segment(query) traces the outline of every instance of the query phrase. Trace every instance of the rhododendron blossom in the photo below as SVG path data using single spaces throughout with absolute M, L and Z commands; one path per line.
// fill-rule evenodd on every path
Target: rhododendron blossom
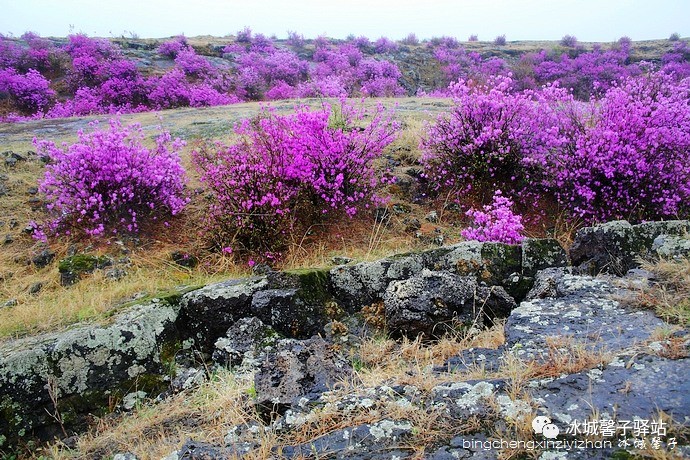
M 524 229 L 521 216 L 513 213 L 512 209 L 513 203 L 511 200 L 503 196 L 501 191 L 497 190 L 494 194 L 492 203 L 484 206 L 482 210 L 470 209 L 466 214 L 473 219 L 473 224 L 469 227 L 460 232 L 464 239 L 471 240 L 497 242 L 509 244 L 519 244 L 524 238 L 523 233 Z
M 99 130 L 96 121 L 92 125 L 94 131 L 87 133 L 79 130 L 77 143 L 60 147 L 49 141 L 35 139 L 34 143 L 39 153 L 50 158 L 44 178 L 39 185 L 39 190 L 46 196 L 49 212 L 54 216 L 43 229 L 48 235 L 78 229 L 92 236 L 101 236 L 120 233 L 137 233 L 142 223 L 150 220 L 164 219 L 179 213 L 187 203 L 184 193 L 186 179 L 179 155 L 183 142 L 178 139 L 173 141 L 169 133 L 163 131 L 156 140 L 156 147 L 152 150 L 142 146 L 143 133 L 138 125 L 123 127 L 119 119 L 112 119 L 108 130 Z
M 317 111 L 300 106 L 294 114 L 281 115 L 267 107 L 258 117 L 242 121 L 235 129 L 242 139 L 231 146 L 217 145 L 214 149 L 195 151 L 193 157 L 202 179 L 212 192 L 213 200 L 209 217 L 209 226 L 215 237 L 229 243 L 236 242 L 246 249 L 279 248 L 296 225 L 301 227 L 332 213 L 343 213 L 350 216 L 355 215 L 360 207 L 378 202 L 377 187 L 390 181 L 386 175 L 378 172 L 372 163 L 382 155 L 383 150 L 395 137 L 398 127 L 380 106 L 373 114 L 368 114 L 371 118 L 363 128 L 355 128 L 368 115 L 364 109 L 357 109 L 343 102 L 335 108 L 327 105 Z

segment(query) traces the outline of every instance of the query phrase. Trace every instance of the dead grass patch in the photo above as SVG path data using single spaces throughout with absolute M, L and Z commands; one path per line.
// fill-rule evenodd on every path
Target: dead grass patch
M 637 299 L 641 307 L 651 309 L 661 318 L 668 322 L 685 327 L 690 326 L 690 259 L 685 258 L 676 260 L 662 260 L 655 262 L 643 262 L 642 268 L 655 274 L 659 279 L 658 283 L 653 284 L 651 288 L 640 293 Z
M 135 409 L 132 413 L 102 418 L 95 425 L 90 432 L 80 437 L 74 450 L 67 449 L 58 443 L 39 453 L 59 460 L 97 458 L 107 458 L 118 452 L 132 452 L 141 460 L 162 458 L 180 447 L 189 438 L 199 441 L 215 443 L 221 443 L 229 428 L 258 419 L 253 409 L 253 404 L 248 394 L 254 379 L 235 375 L 227 371 L 222 371 L 213 375 L 211 379 L 196 390 L 180 393 L 158 404 L 144 405 Z M 270 439 L 266 439 L 267 446 L 274 444 Z
M 449 358 L 469 348 L 496 348 L 505 342 L 504 323 L 498 323 L 492 327 L 471 335 L 449 334 L 437 341 L 425 342 L 419 338 L 412 340 L 406 338 L 398 341 L 383 336 L 366 340 L 361 344 L 358 355 L 354 358 L 358 363 L 357 378 L 361 385 L 368 387 L 379 386 L 393 381 L 402 385 L 412 385 L 423 391 L 428 391 L 439 384 L 454 381 L 468 380 L 474 377 L 471 373 L 438 372 L 434 367 L 442 366 Z

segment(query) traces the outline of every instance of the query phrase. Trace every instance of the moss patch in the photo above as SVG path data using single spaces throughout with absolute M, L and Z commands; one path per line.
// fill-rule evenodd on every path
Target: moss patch
M 298 297 L 306 303 L 316 305 L 324 305 L 333 299 L 332 295 L 329 289 L 329 269 L 305 269 L 303 270 L 295 270 L 286 272 L 297 277 L 299 284 Z
M 78 254 L 59 261 L 58 269 L 61 274 L 68 273 L 73 273 L 77 274 L 90 273 L 99 268 L 103 268 L 111 264 L 112 262 L 107 256 L 97 256 L 85 254 Z

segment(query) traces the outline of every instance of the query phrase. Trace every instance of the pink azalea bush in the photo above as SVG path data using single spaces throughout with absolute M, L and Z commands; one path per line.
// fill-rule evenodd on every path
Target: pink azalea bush
M 316 110 L 300 106 L 294 114 L 282 115 L 267 107 L 257 118 L 245 120 L 234 129 L 241 139 L 231 146 L 219 145 L 193 152 L 193 160 L 201 175 L 201 180 L 210 190 L 213 198 L 209 216 L 209 230 L 221 247 L 232 246 L 251 250 L 280 248 L 294 228 L 304 228 L 328 215 L 341 213 L 353 217 L 361 207 L 377 202 L 376 188 L 390 180 L 378 172 L 374 164 L 381 156 L 384 148 L 394 140 L 398 126 L 381 107 L 371 113 L 343 103 L 333 107 L 328 105 Z
M 563 131 L 568 122 L 562 111 L 554 109 L 566 104 L 569 99 L 568 93 L 556 87 L 550 87 L 541 92 L 512 92 L 513 80 L 509 77 L 493 77 L 485 85 L 461 80 L 449 87 L 454 103 L 451 112 L 439 116 L 436 122 L 427 125 L 420 145 L 424 170 L 423 176 L 431 185 L 432 191 L 455 190 L 458 195 L 472 194 L 483 202 L 487 194 L 501 186 L 509 197 L 520 198 L 535 194 L 542 181 L 540 167 L 544 158 L 557 151 L 566 141 Z
M 673 76 L 657 71 L 642 78 L 628 78 L 608 90 L 601 100 L 592 104 L 586 122 L 581 122 L 566 148 L 550 160 L 551 187 L 560 202 L 574 213 L 588 221 L 617 219 L 624 218 L 634 220 L 685 217 L 690 209 L 690 153 L 690 80 L 676 81 Z
M 471 226 L 461 231 L 461 235 L 467 240 L 476 240 L 482 242 L 497 242 L 509 244 L 519 244 L 524 238 L 524 227 L 522 223 L 522 217 L 512 211 L 513 202 L 508 198 L 503 196 L 501 190 L 496 190 L 491 203 L 484 206 L 482 210 L 470 209 L 466 214 L 474 220 Z
M 43 110 L 48 107 L 55 97 L 55 92 L 50 88 L 48 80 L 36 70 L 30 69 L 24 74 L 17 73 L 15 69 L 12 68 L 8 69 L 0 69 L 0 96 L 6 94 L 17 109 L 24 113 L 32 113 Z
M 82 231 L 91 236 L 102 236 L 123 233 L 137 233 L 142 223 L 152 220 L 166 219 L 179 213 L 187 203 L 184 193 L 186 178 L 179 156 L 183 143 L 178 139 L 172 140 L 169 132 L 163 132 L 157 137 L 155 149 L 148 149 L 142 145 L 143 133 L 138 125 L 123 127 L 119 119 L 112 119 L 108 130 L 99 130 L 96 121 L 92 125 L 94 131 L 87 133 L 79 130 L 77 143 L 60 147 L 51 142 L 43 140 L 33 140 L 38 152 L 51 158 L 38 189 L 46 196 L 49 212 L 54 216 L 42 229 L 45 234 L 71 233 L 75 231 Z
M 157 48 L 157 52 L 162 56 L 172 59 L 176 58 L 180 52 L 189 48 L 185 35 L 181 35 L 176 37 L 172 40 L 164 42 Z

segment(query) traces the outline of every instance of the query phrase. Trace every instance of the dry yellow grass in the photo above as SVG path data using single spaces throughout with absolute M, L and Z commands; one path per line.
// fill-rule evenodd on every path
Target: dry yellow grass
M 404 339 L 399 342 L 384 336 L 365 341 L 361 344 L 358 355 L 354 359 L 359 365 L 356 384 L 371 387 L 393 382 L 404 385 L 409 384 L 426 391 L 444 382 L 469 380 L 477 376 L 473 373 L 441 373 L 433 371 L 432 367 L 443 365 L 451 356 L 455 356 L 463 350 L 475 347 L 490 348 L 495 349 L 504 343 L 504 325 L 500 323 L 473 336 L 455 336 L 449 335 L 435 342 L 427 343 L 417 340 Z
M 676 260 L 663 260 L 656 262 L 644 262 L 641 267 L 656 274 L 660 282 L 655 284 L 651 288 L 640 293 L 637 299 L 642 307 L 653 309 L 658 316 L 666 321 L 685 327 L 690 326 L 690 258 L 684 258 Z
M 58 443 L 37 454 L 60 460 L 80 458 L 87 459 L 107 458 L 118 452 L 133 452 L 142 460 L 159 459 L 178 449 L 187 439 L 192 438 L 197 441 L 221 443 L 229 428 L 236 425 L 247 423 L 257 419 L 249 393 L 253 382 L 253 378 L 234 375 L 226 370 L 214 374 L 210 380 L 193 391 L 180 393 L 157 405 L 147 404 L 136 408 L 132 413 L 123 416 L 100 419 L 90 433 L 80 437 L 75 448 L 70 450 Z M 275 441 L 268 434 L 261 444 L 268 446 L 275 445 Z

